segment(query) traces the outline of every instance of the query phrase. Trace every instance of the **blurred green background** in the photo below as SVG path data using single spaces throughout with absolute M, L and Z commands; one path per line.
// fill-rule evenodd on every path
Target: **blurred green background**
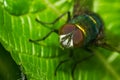
M 4 49 L 4 48 L 0 43 L 0 80 L 16 80 L 21 78 L 21 77 L 20 74 L 21 76 L 20 66 L 18 66 L 12 58 L 9 52 Z
M 72 12 L 74 1 L 75 0 L 21 0 L 0 0 L 0 41 L 2 45 L 0 45 L 0 80 L 17 80 L 21 79 L 21 71 L 25 74 L 26 74 L 28 80 L 72 80 L 71 74 L 71 70 L 72 66 L 74 63 L 74 59 L 62 65 L 57 72 L 57 76 L 54 76 L 54 71 L 59 62 L 68 58 L 69 49 L 65 49 L 65 50 L 60 47 L 58 36 L 57 34 L 53 33 L 46 40 L 39 43 L 41 45 L 37 45 L 29 42 L 29 39 L 36 39 L 41 38 L 47 34 L 50 30 L 42 25 L 36 22 L 34 18 L 37 18 L 44 22 L 51 22 L 53 21 L 59 16 L 65 12 L 68 11 Z M 96 55 L 90 59 L 81 63 L 76 67 L 74 75 L 75 76 L 75 80 L 120 80 L 120 67 L 119 65 L 120 61 L 120 57 L 119 53 L 96 47 L 95 49 Z M 120 9 L 120 5 L 119 7 L 120 1 L 118 0 L 83 0 L 82 2 L 83 6 L 87 6 L 88 7 L 93 11 L 99 14 L 102 18 L 104 22 L 105 30 L 105 34 L 106 32 L 105 38 L 107 42 L 118 50 L 120 50 L 120 36 L 119 38 L 120 32 L 120 15 L 119 17 Z M 90 54 L 85 51 L 80 49 L 74 49 L 75 59 L 81 59 L 89 55 Z M 66 16 L 61 19 L 57 23 L 53 25 L 49 25 L 49 27 L 53 27 L 57 29 L 58 29 L 66 22 L 67 16 Z M 9 59 L 12 57 L 13 60 Z

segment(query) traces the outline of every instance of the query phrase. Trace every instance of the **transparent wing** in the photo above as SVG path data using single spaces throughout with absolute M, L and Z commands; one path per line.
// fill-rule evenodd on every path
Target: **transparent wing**
M 113 49 L 117 50 L 115 51 L 120 51 L 120 20 L 119 22 L 120 18 L 119 14 L 120 12 L 120 8 L 118 7 L 120 3 L 120 1 L 116 1 L 112 2 L 107 0 L 108 1 L 102 0 L 103 1 L 99 0 L 94 0 L 94 6 L 93 8 L 94 12 L 99 13 L 99 14 L 102 18 L 104 22 L 105 32 L 105 40 L 106 42 L 109 46 L 110 47 L 106 46 L 102 46 L 104 47 L 112 50 Z
M 91 11 L 91 10 L 93 6 L 93 0 L 74 0 L 73 14 L 75 16 L 79 15 L 87 11 Z

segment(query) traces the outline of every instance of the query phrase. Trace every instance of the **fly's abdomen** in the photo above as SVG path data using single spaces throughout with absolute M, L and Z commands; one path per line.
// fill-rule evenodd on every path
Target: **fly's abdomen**
M 86 45 L 90 42 L 96 39 L 98 35 L 99 34 L 101 29 L 103 25 L 102 21 L 98 15 L 94 14 L 83 14 L 85 15 L 81 15 L 71 20 L 71 21 L 69 22 L 74 24 L 83 32 L 84 36 L 84 45 Z

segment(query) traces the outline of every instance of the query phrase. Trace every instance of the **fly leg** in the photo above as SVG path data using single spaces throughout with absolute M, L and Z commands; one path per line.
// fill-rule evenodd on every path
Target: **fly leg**
M 120 50 L 119 50 L 108 43 L 104 40 L 100 40 L 95 43 L 96 46 L 104 48 L 110 51 L 115 51 L 119 53 L 120 53 Z
M 94 56 L 94 52 L 90 49 L 89 48 L 85 48 L 86 51 L 92 54 L 90 54 L 90 55 L 86 57 L 81 60 L 76 61 L 73 66 L 71 71 L 72 79 L 73 80 L 75 80 L 74 76 L 74 72 L 78 64 L 89 59 L 93 56 Z
M 57 18 L 52 22 L 51 23 L 43 22 L 39 20 L 36 18 L 36 21 L 41 24 L 50 29 L 52 30 L 42 38 L 35 40 L 29 39 L 30 42 L 37 43 L 40 41 L 45 40 L 49 35 L 50 37 L 51 33 L 56 32 L 54 33 L 58 34 L 58 30 L 56 29 L 51 28 L 46 26 L 46 25 L 50 24 L 54 24 L 66 14 L 67 14 L 68 17 L 67 22 L 71 19 L 70 12 L 67 12 L 63 14 Z
M 43 41 L 44 40 L 54 32 L 58 34 L 58 30 L 54 29 L 55 30 L 52 30 L 48 33 L 42 38 L 35 40 L 29 39 L 29 41 L 37 44 L 39 41 Z
M 54 74 L 56 77 L 57 71 L 62 64 L 69 61 L 71 59 L 65 59 L 67 60 L 60 61 L 60 62 L 55 69 Z
M 65 60 L 61 61 L 60 62 L 57 66 L 54 72 L 55 77 L 57 73 L 57 71 L 62 64 L 67 62 L 70 61 L 73 55 L 73 50 L 71 50 L 69 54 L 69 58 Z
M 70 19 L 71 20 L 70 12 L 68 12 L 70 11 L 66 12 L 61 15 L 52 22 L 43 22 L 36 18 L 36 21 L 41 24 L 45 26 L 46 25 L 54 24 L 58 21 L 64 16 L 67 14 L 67 23 Z

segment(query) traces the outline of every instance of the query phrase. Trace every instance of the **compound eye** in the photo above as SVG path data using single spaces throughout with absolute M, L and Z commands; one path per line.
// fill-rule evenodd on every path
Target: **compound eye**
M 62 35 L 67 34 L 73 31 L 76 27 L 75 25 L 71 24 L 66 24 L 62 26 L 59 31 L 59 35 Z
M 73 37 L 73 41 L 74 47 L 82 46 L 83 44 L 84 36 L 81 30 L 79 29 L 77 29 L 74 33 Z

